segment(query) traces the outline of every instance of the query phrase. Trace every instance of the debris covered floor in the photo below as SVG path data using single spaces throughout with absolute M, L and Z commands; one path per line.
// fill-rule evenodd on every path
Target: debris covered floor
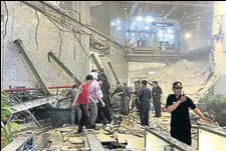
M 103 127 L 98 124 L 99 129 L 93 131 L 98 139 L 106 150 L 116 150 L 127 149 L 139 151 L 140 150 L 144 150 L 144 137 L 145 131 L 144 127 L 139 124 L 138 112 L 134 112 L 129 114 L 129 116 L 124 116 L 115 118 L 114 124 L 108 125 Z M 38 134 L 34 136 L 34 149 L 49 150 L 73 151 L 80 150 L 89 150 L 90 146 L 87 140 L 87 129 L 81 134 L 76 133 L 77 131 L 77 125 L 71 125 L 65 124 L 63 127 L 54 129 Z M 164 111 L 161 118 L 157 118 L 153 117 L 154 113 L 150 111 L 150 125 L 151 127 L 161 131 L 169 132 L 170 128 L 170 114 Z M 196 144 L 194 142 L 194 147 Z

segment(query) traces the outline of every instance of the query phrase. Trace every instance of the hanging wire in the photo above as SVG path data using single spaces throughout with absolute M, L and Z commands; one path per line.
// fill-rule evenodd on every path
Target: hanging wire
M 61 58 L 62 46 L 63 38 L 62 40 L 61 30 L 59 30 L 59 34 L 60 42 L 59 50 L 59 54 L 58 58 L 60 59 Z
M 35 34 L 35 39 L 37 47 L 37 51 L 38 49 L 38 45 L 39 45 L 37 37 L 37 34 L 40 21 L 38 15 L 37 10 L 35 10 L 35 14 L 37 18 L 37 22 Z
M 8 19 L 8 14 L 9 16 L 7 5 L 5 1 L 3 1 L 6 11 L 6 17 L 7 15 L 5 26 L 5 31 L 3 37 L 1 39 L 1 40 L 5 38 L 4 37 L 5 37 L 7 33 L 7 29 Z

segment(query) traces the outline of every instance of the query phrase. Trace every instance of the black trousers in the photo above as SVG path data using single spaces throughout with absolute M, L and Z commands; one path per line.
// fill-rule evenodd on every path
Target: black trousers
M 138 112 L 140 108 L 140 104 L 139 99 L 135 99 L 135 103 L 137 110 Z
M 142 103 L 141 102 L 139 111 L 140 115 L 141 125 L 144 126 L 149 126 L 149 116 L 150 106 L 149 102 L 147 103 Z
M 191 128 L 189 126 L 185 127 L 175 127 L 171 126 L 171 128 L 170 132 L 171 136 L 180 141 L 184 143 L 186 143 L 186 144 L 191 146 L 192 142 L 191 135 Z
M 110 104 L 106 103 L 105 105 L 107 106 L 103 107 L 102 108 L 102 104 L 100 102 L 96 105 L 98 105 L 98 114 L 96 122 L 99 123 L 104 123 L 108 121 L 109 122 L 111 122 L 112 118 L 111 109 L 112 108 Z
M 78 131 L 81 132 L 83 128 L 83 126 L 88 126 L 89 118 L 88 105 L 83 105 L 83 104 L 79 106 L 81 110 L 81 115 L 82 113 L 81 118 L 79 124 L 79 126 Z
M 155 116 L 157 117 L 161 117 L 161 106 L 160 97 L 153 97 L 153 103 L 155 110 Z

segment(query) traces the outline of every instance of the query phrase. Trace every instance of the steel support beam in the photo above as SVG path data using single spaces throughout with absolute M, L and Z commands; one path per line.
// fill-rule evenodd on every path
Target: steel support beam
M 87 137 L 89 146 L 91 151 L 105 151 L 104 147 L 102 145 L 96 136 L 93 130 L 92 131 L 88 130 L 87 131 Z
M 78 28 L 80 28 L 80 30 L 85 32 L 85 33 L 89 34 L 89 32 L 96 34 L 110 41 L 111 43 L 116 45 L 122 48 L 126 48 L 124 46 L 117 42 L 113 39 L 106 35 L 98 31 L 92 27 L 88 25 L 86 25 L 80 22 L 74 18 L 69 15 L 65 12 L 56 8 L 50 4 L 43 1 L 20 1 L 23 3 L 36 10 L 45 15 L 46 15 L 46 12 L 51 12 L 51 15 L 57 15 L 57 17 L 62 18 L 62 15 L 64 18 L 66 23 L 68 23 L 72 25 L 78 25 L 77 29 Z M 70 23 L 73 22 L 72 24 Z
M 200 12 L 195 13 L 191 15 L 181 18 L 180 21 L 185 19 L 193 17 L 201 14 L 210 12 L 211 10 L 210 8 L 209 10 L 205 10 Z
M 138 5 L 138 2 L 137 1 L 133 1 L 132 7 L 131 8 L 129 12 L 129 15 L 132 16 L 133 16 L 134 13 Z
M 49 95 L 50 94 L 48 88 L 44 83 L 41 78 L 41 77 L 38 72 L 35 68 L 31 61 L 26 53 L 22 44 L 22 41 L 18 39 L 17 40 L 16 39 L 13 43 L 19 48 L 20 54 L 21 52 L 25 60 L 29 66 L 37 80 L 41 85 L 42 90 L 45 94 Z
M 175 13 L 175 11 L 178 7 L 178 5 L 174 5 L 164 16 L 164 18 L 166 18 L 172 14 L 174 11 Z
M 94 63 L 99 71 L 101 70 L 101 68 L 100 64 L 97 59 L 95 55 L 96 54 L 91 53 L 93 54 L 90 55 L 94 62 Z
M 76 81 L 76 84 L 80 85 L 81 83 L 76 77 L 63 63 L 50 51 L 49 53 L 48 51 L 48 59 L 50 63 L 50 58 L 51 58 L 65 71 L 74 81 L 75 83 Z
M 112 64 L 109 62 L 108 61 L 108 65 L 112 72 L 117 83 L 120 83 L 121 86 L 121 84 L 119 80 L 113 67 L 112 68 Z
M 40 128 L 42 128 L 42 126 L 37 120 L 33 114 L 27 109 L 28 110 L 23 110 L 28 113 L 34 121 L 36 125 Z M 15 96 L 15 98 L 19 104 L 23 103 Z
M 59 100 L 63 100 L 63 98 L 59 99 L 55 97 L 51 96 L 49 97 L 48 97 L 40 99 L 30 101 L 21 103 L 14 106 L 9 106 L 9 109 L 12 114 L 13 114 L 23 111 L 36 107 L 47 104 L 54 103 L 58 102 Z
M 156 129 L 146 128 L 145 129 L 145 147 L 146 149 L 147 136 L 149 132 L 151 134 L 162 140 L 171 146 L 171 147 L 181 151 L 195 151 L 195 149 L 194 149 L 190 146 L 184 143 L 183 143 L 172 137 L 165 132 L 157 131 Z
M 17 137 L 9 144 L 4 148 L 0 151 L 16 151 L 21 150 L 24 145 L 35 135 L 35 132 L 31 132 L 33 133 L 26 133 Z

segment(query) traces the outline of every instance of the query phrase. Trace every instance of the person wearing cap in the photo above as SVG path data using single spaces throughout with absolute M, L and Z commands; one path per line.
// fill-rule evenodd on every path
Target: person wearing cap
M 90 96 L 93 99 L 89 99 L 89 102 L 88 106 L 89 104 L 90 116 L 89 127 L 95 129 L 95 124 L 97 117 L 98 113 L 98 109 L 97 104 L 100 104 L 101 102 L 101 106 L 104 107 L 105 105 L 104 101 L 102 99 L 103 94 L 102 93 L 101 89 L 100 85 L 101 86 L 103 82 L 99 79 L 97 79 L 98 77 L 98 73 L 96 71 L 92 70 L 90 74 L 91 75 L 93 76 L 93 80 L 90 86 L 89 92 Z M 93 100 L 95 101 L 92 101 Z
M 138 95 L 140 102 L 140 111 L 139 109 L 141 124 L 143 126 L 149 126 L 149 119 L 150 103 L 151 95 L 151 91 L 148 87 L 147 89 L 147 83 L 149 83 L 145 80 L 142 80 L 142 87 L 138 93 Z
M 182 92 L 182 83 L 180 82 L 174 82 L 173 85 L 173 90 L 174 94 L 170 94 L 167 99 L 166 107 L 169 113 L 170 111 L 171 115 L 171 125 L 170 123 L 171 128 L 170 132 L 171 136 L 182 142 L 187 144 L 190 145 L 192 144 L 191 135 L 191 126 L 189 114 L 189 108 L 191 109 L 204 120 L 208 122 L 212 122 L 210 119 L 206 118 L 189 97 L 184 95 Z
M 162 90 L 160 86 L 158 85 L 158 81 L 154 81 L 152 82 L 153 84 L 152 95 L 153 99 L 153 103 L 155 110 L 155 117 L 161 117 L 161 100 Z

